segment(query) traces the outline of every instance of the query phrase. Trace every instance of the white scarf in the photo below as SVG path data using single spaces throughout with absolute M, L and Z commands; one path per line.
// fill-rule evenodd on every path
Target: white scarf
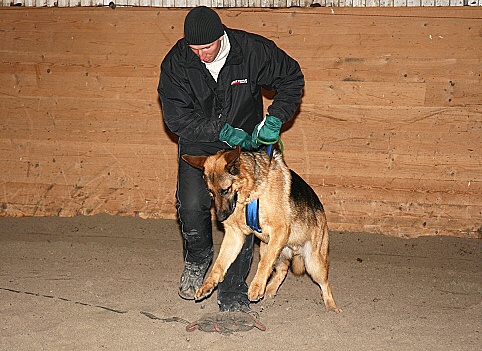
M 207 63 L 203 62 L 209 71 L 216 82 L 218 78 L 219 73 L 225 63 L 230 50 L 230 42 L 225 31 L 223 37 L 221 41 L 221 47 L 219 52 L 215 59 L 211 63 Z

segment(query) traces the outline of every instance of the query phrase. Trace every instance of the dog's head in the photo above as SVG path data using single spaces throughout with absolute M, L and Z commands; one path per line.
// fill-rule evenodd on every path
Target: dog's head
M 202 170 L 203 174 L 203 178 L 206 184 L 208 190 L 214 200 L 215 211 L 217 219 L 222 222 L 228 218 L 235 210 L 238 197 L 238 190 L 236 180 L 240 173 L 239 163 L 240 153 L 240 148 L 239 146 L 234 149 L 228 150 L 221 150 L 211 156 L 199 156 L 183 155 L 181 158 L 192 166 Z

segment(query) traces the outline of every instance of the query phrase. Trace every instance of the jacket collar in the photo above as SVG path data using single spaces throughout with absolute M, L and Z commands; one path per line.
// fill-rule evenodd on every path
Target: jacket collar
M 232 30 L 228 28 L 225 27 L 225 29 L 231 44 L 231 49 L 226 60 L 226 64 L 229 65 L 241 64 L 243 60 L 243 54 L 242 49 L 239 43 L 235 37 Z

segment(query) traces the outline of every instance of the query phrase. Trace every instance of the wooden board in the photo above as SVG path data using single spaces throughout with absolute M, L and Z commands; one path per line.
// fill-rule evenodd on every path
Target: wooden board
M 405 237 L 428 235 L 482 237 L 482 8 L 349 8 L 333 9 L 323 8 L 258 9 L 252 8 L 221 9 L 219 13 L 227 26 L 253 31 L 272 39 L 299 61 L 305 75 L 306 87 L 298 115 L 282 128 L 286 162 L 312 185 L 324 203 L 331 230 L 362 231 Z M 69 216 L 105 213 L 153 218 L 175 218 L 175 196 L 177 151 L 176 138 L 165 127 L 156 91 L 161 59 L 182 35 L 183 21 L 188 9 L 106 8 L 56 8 L 20 9 L 0 8 L 0 216 Z M 269 93 L 265 99 L 266 107 L 270 102 Z

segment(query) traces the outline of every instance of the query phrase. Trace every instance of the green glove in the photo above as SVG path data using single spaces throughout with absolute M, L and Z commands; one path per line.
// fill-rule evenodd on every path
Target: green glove
M 267 115 L 262 122 L 255 126 L 252 136 L 252 144 L 258 146 L 261 144 L 274 144 L 279 141 L 279 137 L 280 131 L 282 125 L 282 121 L 276 117 Z
M 238 128 L 235 128 L 230 125 L 227 122 L 223 127 L 219 135 L 219 140 L 225 142 L 231 147 L 237 146 L 238 145 L 247 150 L 252 150 L 253 148 L 251 141 L 252 139 L 250 135 L 243 130 Z

